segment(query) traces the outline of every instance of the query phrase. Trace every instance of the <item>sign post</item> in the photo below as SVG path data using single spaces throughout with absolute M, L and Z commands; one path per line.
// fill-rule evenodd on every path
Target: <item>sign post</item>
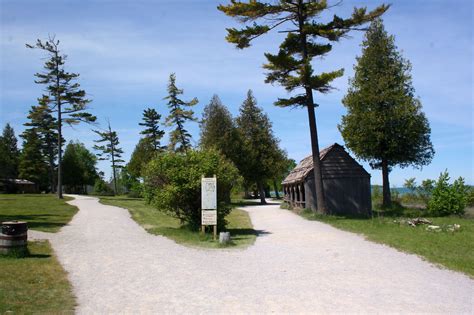
M 213 225 L 213 231 L 214 241 L 217 237 L 217 180 L 215 174 L 213 178 L 208 178 L 202 177 L 201 182 L 201 211 L 202 231 L 204 234 L 206 225 Z

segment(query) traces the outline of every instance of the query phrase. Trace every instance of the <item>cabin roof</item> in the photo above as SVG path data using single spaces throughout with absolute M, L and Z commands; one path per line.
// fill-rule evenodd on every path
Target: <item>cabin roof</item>
M 323 178 L 329 174 L 331 170 L 335 170 L 334 174 L 336 173 L 341 177 L 341 173 L 346 173 L 352 177 L 355 176 L 370 176 L 370 174 L 345 151 L 344 147 L 336 143 L 328 147 L 327 147 L 320 151 L 320 159 L 322 168 L 325 168 L 325 161 L 331 151 L 336 150 L 342 153 L 342 156 L 345 161 L 343 168 L 339 167 L 334 168 L 334 165 L 326 167 L 326 172 L 323 172 Z M 304 181 L 304 180 L 310 173 L 313 169 L 312 155 L 309 155 L 300 161 L 300 162 L 288 175 L 283 181 L 282 184 L 290 184 Z M 330 164 L 334 164 L 334 160 L 333 162 Z

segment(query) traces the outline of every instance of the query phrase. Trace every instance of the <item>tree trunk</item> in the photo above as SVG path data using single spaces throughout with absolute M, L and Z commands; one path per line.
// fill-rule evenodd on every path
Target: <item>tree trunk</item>
M 391 196 L 389 180 L 389 172 L 388 161 L 386 160 L 382 160 L 382 166 L 383 186 L 383 200 L 382 204 L 383 208 L 389 208 L 391 205 Z
M 273 183 L 275 194 L 276 199 L 280 199 L 280 198 L 279 194 L 276 180 L 274 178 Z
M 62 124 L 61 100 L 60 85 L 59 72 L 58 53 L 56 49 L 55 53 L 56 67 L 56 103 L 58 114 L 58 174 L 57 187 L 58 185 L 57 194 L 59 199 L 63 199 L 62 182 Z
M 318 138 L 316 121 L 314 108 L 315 108 L 312 89 L 309 83 L 309 73 L 305 73 L 304 81 L 306 98 L 306 105 L 308 112 L 309 125 L 310 131 L 312 154 L 314 172 L 314 181 L 316 193 L 317 205 L 317 213 L 327 214 L 327 210 L 324 193 L 320 163 Z M 303 12 L 303 0 L 298 0 L 298 9 L 299 29 L 302 53 L 302 58 L 304 63 L 308 62 L 307 40 L 305 30 L 304 32 L 305 18 L 305 12 Z
M 257 184 L 258 188 L 260 197 L 260 201 L 262 205 L 267 204 L 265 198 L 265 193 L 264 188 L 262 183 L 259 183 Z
M 58 104 L 58 167 L 57 188 L 57 195 L 59 199 L 63 199 L 62 182 L 62 138 L 62 129 L 61 118 L 62 120 L 61 113 L 61 107 L 59 103 Z

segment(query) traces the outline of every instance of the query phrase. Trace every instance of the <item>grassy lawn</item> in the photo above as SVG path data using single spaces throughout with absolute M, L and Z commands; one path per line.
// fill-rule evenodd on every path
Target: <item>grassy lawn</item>
M 323 216 L 315 214 L 309 210 L 305 210 L 299 213 L 308 220 L 317 220 L 331 225 L 337 228 L 348 231 L 362 234 L 372 241 L 389 245 L 397 249 L 422 256 L 425 259 L 431 262 L 442 265 L 450 269 L 460 271 L 474 277 L 474 219 L 454 217 L 446 217 L 428 218 L 435 225 L 443 226 L 455 224 L 462 225 L 458 231 L 452 232 L 445 231 L 439 232 L 426 231 L 426 225 L 420 225 L 416 227 L 412 227 L 405 224 L 400 224 L 400 219 L 393 217 L 377 217 L 370 219 L 349 218 L 333 216 Z
M 180 244 L 210 248 L 216 248 L 220 247 L 218 241 L 213 241 L 211 233 L 202 234 L 198 232 L 192 231 L 181 225 L 179 220 L 160 212 L 153 207 L 145 203 L 143 199 L 122 197 L 106 197 L 100 197 L 100 202 L 104 204 L 116 206 L 128 209 L 131 214 L 133 219 L 143 227 L 148 232 L 152 234 L 165 236 Z M 231 233 L 232 243 L 228 247 L 246 247 L 254 243 L 257 233 L 253 228 L 252 224 L 247 212 L 235 208 L 226 218 L 229 223 L 226 230 Z
M 55 195 L 47 194 L 0 194 L 0 222 L 12 220 L 25 221 L 29 223 L 27 228 L 47 232 L 57 232 L 60 228 L 68 223 L 77 212 L 77 208 L 64 202 L 73 199 L 66 197 L 62 200 L 57 199 Z
M 48 242 L 45 241 L 41 242 L 29 242 L 28 246 L 30 254 L 23 258 L 17 258 L 0 256 L 0 315 L 10 311 L 16 314 L 30 314 L 73 313 L 75 302 L 71 287 L 67 279 L 66 273 L 62 268 L 54 255 Z

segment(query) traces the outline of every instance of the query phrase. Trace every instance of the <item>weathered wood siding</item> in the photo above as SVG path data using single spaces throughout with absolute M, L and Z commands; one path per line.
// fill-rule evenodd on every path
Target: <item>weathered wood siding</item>
M 335 144 L 320 152 L 323 187 L 326 199 L 328 209 L 332 214 L 355 215 L 370 215 L 371 209 L 370 174 L 346 152 L 342 146 Z M 304 206 L 315 211 L 317 202 L 315 193 L 314 180 L 311 155 L 300 162 L 300 163 L 283 182 L 284 187 L 291 187 L 297 183 L 304 180 Z M 293 199 L 293 203 L 298 206 L 299 203 L 295 203 Z

